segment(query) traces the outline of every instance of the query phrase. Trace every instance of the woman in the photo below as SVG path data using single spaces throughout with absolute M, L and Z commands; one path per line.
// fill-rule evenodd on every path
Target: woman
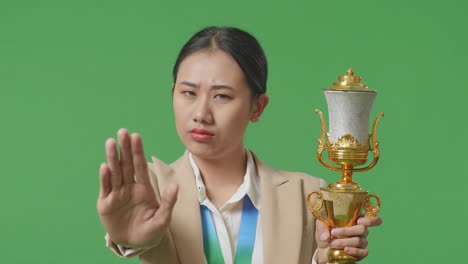
M 107 233 L 108 246 L 121 256 L 139 255 L 141 263 L 240 263 L 303 263 L 324 262 L 328 247 L 339 248 L 360 259 L 367 256 L 367 227 L 380 225 L 381 217 L 361 218 L 356 226 L 330 230 L 307 211 L 305 204 L 306 194 L 323 186 L 324 181 L 305 174 L 273 170 L 244 148 L 243 138 L 248 123 L 258 121 L 269 101 L 266 94 L 267 64 L 263 50 L 255 38 L 246 32 L 235 28 L 223 28 L 209 27 L 195 34 L 183 47 L 174 66 L 173 103 L 177 133 L 188 151 L 170 166 L 153 157 L 153 163 L 146 164 L 141 138 L 138 134 L 130 135 L 124 128 L 118 131 L 118 141 L 121 149 L 119 159 L 114 139 L 107 139 L 106 144 L 107 163 L 100 166 L 100 192 L 98 200 L 98 213 Z

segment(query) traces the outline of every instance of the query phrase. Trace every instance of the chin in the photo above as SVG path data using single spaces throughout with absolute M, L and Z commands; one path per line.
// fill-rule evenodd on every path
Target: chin
M 202 148 L 187 148 L 192 154 L 194 156 L 199 158 L 208 160 L 213 159 L 219 158 L 220 156 L 219 152 L 216 151 L 212 149 Z
M 192 153 L 192 155 L 196 156 L 200 158 L 211 159 L 218 157 L 220 153 L 216 149 L 212 144 L 209 144 L 194 142 L 190 140 L 189 142 L 183 142 L 184 145 L 188 151 Z

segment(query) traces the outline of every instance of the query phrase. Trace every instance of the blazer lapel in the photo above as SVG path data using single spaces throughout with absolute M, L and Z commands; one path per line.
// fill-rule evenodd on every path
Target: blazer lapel
M 299 263 L 300 254 L 303 231 L 303 203 L 299 202 L 303 199 L 301 181 L 297 179 L 290 179 L 284 175 L 264 164 L 252 153 L 257 166 L 261 184 L 262 206 L 261 206 L 264 255 L 264 263 Z
M 203 245 L 203 239 L 202 228 L 198 198 L 198 194 L 193 171 L 189 160 L 188 153 L 186 150 L 185 154 L 171 165 L 174 178 L 179 185 L 178 198 L 173 210 L 172 220 L 169 228 L 171 232 L 180 263 L 185 264 L 205 264 L 205 259 Z

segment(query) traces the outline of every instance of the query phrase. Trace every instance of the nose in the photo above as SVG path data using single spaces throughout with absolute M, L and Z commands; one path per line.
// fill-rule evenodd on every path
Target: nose
M 213 122 L 213 117 L 212 115 L 210 102 L 207 97 L 203 98 L 199 97 L 199 98 L 196 103 L 196 107 L 194 108 L 193 117 L 192 119 L 195 123 L 210 124 Z

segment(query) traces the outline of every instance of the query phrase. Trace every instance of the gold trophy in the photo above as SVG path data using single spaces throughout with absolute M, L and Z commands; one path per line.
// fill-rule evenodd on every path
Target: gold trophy
M 309 193 L 307 197 L 308 208 L 315 217 L 330 227 L 346 227 L 355 225 L 358 218 L 362 216 L 376 216 L 380 208 L 380 198 L 374 194 L 369 194 L 358 185 L 352 178 L 352 173 L 366 171 L 374 167 L 379 159 L 379 143 L 377 139 L 377 126 L 384 112 L 378 115 L 373 124 L 372 134 L 368 134 L 371 108 L 376 95 L 375 91 L 369 90 L 366 84 L 360 83 L 360 76 L 355 76 L 353 70 L 349 69 L 346 75 L 339 77 L 339 82 L 335 82 L 330 88 L 324 90 L 329 112 L 329 132 L 327 133 L 324 117 L 320 110 L 315 110 L 321 120 L 321 134 L 318 140 L 317 156 L 321 164 L 330 170 L 342 172 L 341 179 L 320 190 Z M 356 258 L 347 254 L 343 250 L 329 249 L 327 256 L 327 263 L 353 263 L 358 262 Z M 330 165 L 323 160 L 323 151 L 328 149 L 328 160 L 338 166 Z M 369 149 L 373 154 L 373 160 L 366 167 L 356 167 L 367 163 Z M 322 216 L 322 210 L 323 204 L 326 217 Z M 375 198 L 375 205 L 370 201 Z M 361 214 L 364 208 L 365 214 Z

